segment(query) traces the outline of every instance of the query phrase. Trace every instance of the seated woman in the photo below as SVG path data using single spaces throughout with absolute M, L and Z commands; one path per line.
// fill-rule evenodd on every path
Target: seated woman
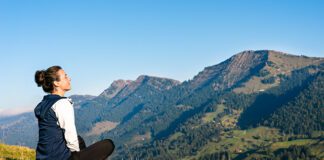
M 111 155 L 115 147 L 113 141 L 109 139 L 106 139 L 95 143 L 87 148 L 82 138 L 77 135 L 75 124 L 73 103 L 70 99 L 64 96 L 65 93 L 71 89 L 70 82 L 71 80 L 60 66 L 53 66 L 45 70 L 36 71 L 35 76 L 35 81 L 39 87 L 42 87 L 45 92 L 50 93 L 44 96 L 43 100 L 37 105 L 34 111 L 38 120 L 39 132 L 39 139 L 36 151 L 36 159 L 41 160 L 45 159 L 48 160 L 101 160 L 105 159 L 110 155 Z

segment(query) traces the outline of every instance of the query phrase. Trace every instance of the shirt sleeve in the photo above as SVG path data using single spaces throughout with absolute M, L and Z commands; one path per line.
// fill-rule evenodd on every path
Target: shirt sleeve
M 52 106 L 53 111 L 55 112 L 56 116 L 58 119 L 58 124 L 63 130 L 64 128 L 64 136 L 67 143 L 67 147 L 69 148 L 71 152 L 78 151 L 80 151 L 76 128 L 75 126 L 75 122 L 74 111 L 72 103 L 67 99 L 62 99 L 58 101 Z

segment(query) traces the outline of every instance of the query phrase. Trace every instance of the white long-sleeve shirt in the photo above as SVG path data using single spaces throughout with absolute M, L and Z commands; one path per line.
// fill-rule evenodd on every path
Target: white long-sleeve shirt
M 58 120 L 57 124 L 61 127 L 60 128 L 64 129 L 64 136 L 67 143 L 67 147 L 69 148 L 71 152 L 78 151 L 80 151 L 76 128 L 75 125 L 75 121 L 74 110 L 72 100 L 68 98 L 64 98 L 57 101 L 52 107 L 52 108 L 55 113 Z

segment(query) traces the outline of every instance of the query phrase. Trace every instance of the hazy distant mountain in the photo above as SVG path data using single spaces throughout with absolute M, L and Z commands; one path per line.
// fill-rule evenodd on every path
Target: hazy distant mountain
M 25 113 L 18 115 L 2 118 L 0 120 L 0 138 L 1 142 L 3 142 L 7 144 L 17 145 L 30 146 L 35 147 L 37 143 L 37 137 L 38 131 L 36 119 L 33 113 L 31 112 L 27 112 L 29 113 Z
M 97 96 L 87 95 L 73 95 L 68 98 L 71 98 L 73 101 L 73 105 L 75 109 L 76 107 L 76 109 L 80 107 L 83 103 L 83 102 L 91 100 Z
M 143 75 L 134 80 L 116 80 L 98 96 L 70 96 L 75 102 L 76 123 L 78 131 L 86 140 L 87 145 L 104 138 L 111 138 L 115 141 L 118 148 L 112 158 L 117 159 L 135 157 L 142 159 L 179 159 L 183 158 L 194 159 L 220 159 L 220 157 L 241 159 L 267 155 L 277 158 L 286 154 L 302 154 L 309 157 L 324 150 L 322 137 L 324 136 L 324 97 L 323 93 L 324 85 L 324 58 L 298 56 L 270 50 L 262 50 L 258 51 L 244 51 L 233 56 L 222 63 L 205 68 L 190 80 L 181 83 L 175 80 Z M 20 120 L 28 117 L 23 115 L 0 120 L 0 132 L 5 143 L 14 144 L 24 144 L 28 146 L 34 146 L 37 135 L 37 126 L 32 114 L 28 114 L 32 126 L 25 124 L 28 120 Z M 290 144 L 306 144 L 301 148 L 289 148 Z M 20 132 L 21 126 L 30 127 L 24 132 Z M 288 144 L 286 140 L 295 140 Z M 299 138 L 305 138 L 301 143 Z M 318 153 L 319 157 L 324 155 Z

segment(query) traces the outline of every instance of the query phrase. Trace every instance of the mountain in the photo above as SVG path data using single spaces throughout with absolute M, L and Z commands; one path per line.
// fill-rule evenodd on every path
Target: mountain
M 68 98 L 71 98 L 73 101 L 73 105 L 75 109 L 80 108 L 80 107 L 83 103 L 83 102 L 91 100 L 97 96 L 87 95 L 72 95 Z
M 306 134 L 310 135 L 315 130 L 319 131 L 324 130 L 324 121 L 323 117 L 324 113 L 324 109 L 320 106 L 324 106 L 324 73 L 320 71 L 317 75 L 311 76 L 307 85 L 304 89 L 295 96 L 292 100 L 273 112 L 270 116 L 264 118 L 265 120 L 260 122 L 262 124 L 271 127 L 279 128 L 283 131 L 287 133 L 302 134 Z
M 276 127 L 280 129 L 274 138 L 269 140 L 269 136 L 261 139 L 269 143 L 298 137 L 319 138 L 323 135 L 323 123 L 324 117 L 322 105 L 324 99 L 320 93 L 324 87 L 321 82 L 323 74 L 323 58 L 314 58 L 303 56 L 296 56 L 274 51 L 261 50 L 263 51 L 244 51 L 217 65 L 207 67 L 190 81 L 185 82 L 165 93 L 163 104 L 156 103 L 144 106 L 147 111 L 154 107 L 160 110 L 152 114 L 139 113 L 138 118 L 132 120 L 129 126 L 123 125 L 122 130 L 128 129 L 126 135 L 133 138 L 122 146 L 116 159 L 135 157 L 141 159 L 153 158 L 158 159 L 179 159 L 187 156 L 188 160 L 205 156 L 199 152 L 210 151 L 209 147 L 217 148 L 222 144 L 231 156 L 237 156 L 238 149 L 242 153 L 246 151 L 243 146 L 234 148 L 235 143 L 227 143 L 226 139 L 233 137 L 232 132 L 249 132 L 249 129 L 257 128 L 262 125 L 272 127 Z M 277 116 L 281 110 L 290 110 L 291 104 L 304 103 L 299 101 L 303 97 L 314 105 L 303 105 L 302 113 L 294 114 L 290 116 L 283 115 L 278 119 Z M 252 149 L 259 149 L 264 143 L 252 141 L 261 135 L 250 136 L 252 144 L 243 144 Z M 289 125 L 288 123 L 299 118 L 295 117 L 304 113 L 304 123 L 301 127 L 296 123 Z M 119 137 L 124 136 L 117 127 L 114 131 Z M 112 132 L 106 136 L 118 139 Z M 215 148 L 214 153 L 221 154 L 222 150 Z M 284 129 L 285 125 L 291 127 L 288 131 Z M 280 134 L 291 134 L 289 138 Z M 263 132 L 273 132 L 270 128 Z M 280 123 L 271 122 L 277 119 Z M 209 146 L 211 142 L 219 142 Z M 315 94 L 309 95 L 310 90 Z M 136 128 L 133 132 L 129 128 Z M 284 117 L 291 121 L 281 119 Z M 314 90 L 315 86 L 320 90 Z M 289 132 L 293 129 L 297 132 Z M 318 143 L 322 144 L 320 138 Z M 243 136 L 239 135 L 235 138 Z
M 245 51 L 235 55 L 227 60 L 217 65 L 206 67 L 203 71 L 196 75 L 190 83 L 191 88 L 195 88 L 202 87 L 209 84 L 209 83 L 213 83 L 214 90 L 220 90 L 224 89 L 229 88 L 238 83 L 250 74 L 257 70 L 258 70 L 264 66 L 267 60 L 268 56 L 268 51 Z
M 129 80 L 123 80 L 119 79 L 121 80 L 117 80 L 112 83 L 111 86 L 102 92 L 99 96 L 109 98 L 107 99 L 112 99 L 114 97 L 123 89 L 133 81 Z
M 76 123 L 79 134 L 85 138 L 87 145 L 101 139 L 108 138 L 114 139 L 117 148 L 112 159 L 128 159 L 132 158 L 145 159 L 216 159 L 252 159 L 256 157 L 277 158 L 281 156 L 305 156 L 316 159 L 324 158 L 323 152 L 324 120 L 323 106 L 324 102 L 323 92 L 324 58 L 298 56 L 271 50 L 262 50 L 241 52 L 219 64 L 206 67 L 189 81 L 180 82 L 175 80 L 144 75 L 140 76 L 135 80 L 116 80 L 98 96 L 70 96 L 75 102 Z M 4 133 L 19 133 L 17 128 L 26 124 L 15 122 L 20 116 L 6 120 L 0 119 L 0 128 L 8 124 L 14 124 L 0 131 Z M 5 143 L 16 143 L 22 141 L 14 137 L 9 138 L 14 140 L 9 142 L 6 136 Z M 35 130 L 27 130 L 35 135 Z M 19 137 L 28 138 L 24 134 Z M 33 146 L 30 142 L 26 145 Z
M 33 113 L 31 112 L 27 112 L 29 113 L 25 113 L 18 115 L 2 118 L 0 120 L 0 134 L 1 134 L 0 138 L 1 142 L 3 142 L 7 144 L 24 146 L 35 147 L 37 143 L 37 137 L 36 133 L 38 133 L 37 122 L 35 117 Z
M 77 128 L 79 128 L 80 134 L 85 138 L 87 143 L 91 143 L 98 139 L 98 135 L 113 129 L 117 126 L 121 126 L 125 124 L 134 116 L 143 109 L 143 104 L 151 103 L 152 97 L 161 97 L 165 91 L 167 91 L 171 88 L 180 84 L 180 82 L 175 80 L 157 77 L 143 75 L 139 77 L 134 81 L 126 80 L 128 81 L 120 80 L 116 81 L 112 83 L 112 85 L 97 97 L 83 105 L 80 109 L 76 110 L 76 117 L 77 121 L 81 121 L 85 123 L 77 123 Z

